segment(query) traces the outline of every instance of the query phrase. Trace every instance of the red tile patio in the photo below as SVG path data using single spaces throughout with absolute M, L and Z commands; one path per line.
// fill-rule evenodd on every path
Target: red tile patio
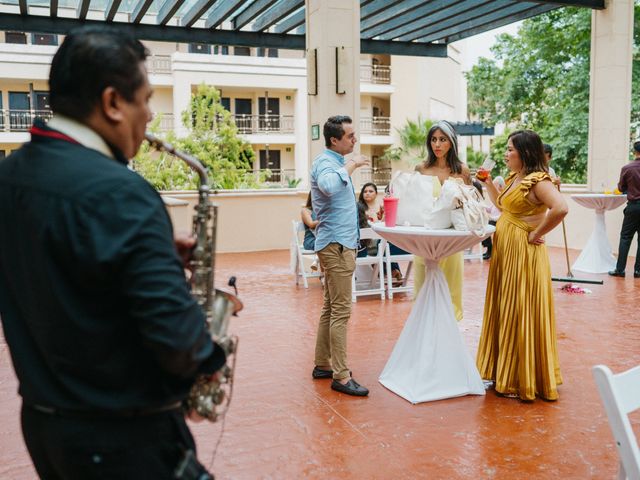
M 371 390 L 370 398 L 358 399 L 331 392 L 329 380 L 311 380 L 316 322 L 321 305 L 322 289 L 317 279 L 312 279 L 309 290 L 296 286 L 288 267 L 288 251 L 220 255 L 217 279 L 236 274 L 245 309 L 231 327 L 240 337 L 236 389 L 215 459 L 212 453 L 221 432 L 221 424 L 200 423 L 194 426 L 201 460 L 208 465 L 213 460 L 213 469 L 219 479 L 384 479 L 599 478 L 615 478 L 617 454 L 590 370 L 592 364 L 605 363 L 616 372 L 640 364 L 640 278 L 616 279 L 592 275 L 606 280 L 604 286 L 584 285 L 594 293 L 583 295 L 555 292 L 561 366 L 565 383 L 560 389 L 560 401 L 552 403 L 537 400 L 533 405 L 498 397 L 490 390 L 485 397 L 471 396 L 413 405 L 383 388 L 377 380 L 412 305 L 409 296 L 397 295 L 393 301 L 361 297 L 354 306 L 349 333 L 349 356 L 355 378 Z M 35 479 L 35 474 L 23 444 L 19 424 L 19 398 L 7 348 L 3 341 L 0 345 L 0 479 Z M 459 325 L 469 349 L 475 355 L 479 336 L 488 262 L 465 262 L 465 319 Z M 550 248 L 553 275 L 565 275 L 564 251 Z M 640 414 L 632 417 L 637 435 L 640 431 Z

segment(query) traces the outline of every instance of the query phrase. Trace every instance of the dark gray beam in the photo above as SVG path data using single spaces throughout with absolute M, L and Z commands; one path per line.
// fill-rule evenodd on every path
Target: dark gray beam
M 360 13 L 360 17 L 361 21 L 386 10 L 401 2 L 403 0 L 374 0 L 372 1 L 365 4 L 367 5 L 361 5 Z
M 76 11 L 76 15 L 78 19 L 83 20 L 85 19 L 89 8 L 90 2 L 90 0 L 80 0 L 77 7 Z
M 28 15 L 28 9 L 27 0 L 19 0 L 19 10 L 21 15 Z
M 215 28 L 230 16 L 245 0 L 219 0 L 215 5 L 205 22 L 205 28 Z
M 185 0 L 165 0 L 165 1 L 160 8 L 156 17 L 156 25 L 166 25 L 172 18 L 182 5 Z
M 533 10 L 538 13 L 528 14 L 522 18 L 528 18 L 553 9 L 560 8 L 556 5 L 550 5 L 542 6 L 536 5 L 532 6 L 521 3 L 517 3 L 507 7 L 491 11 L 482 10 L 483 13 L 468 20 L 464 21 L 459 21 L 447 28 L 437 28 L 437 32 L 429 28 L 425 35 L 420 32 L 416 32 L 410 35 L 401 38 L 398 40 L 407 41 L 413 40 L 429 42 L 446 39 L 463 31 L 474 29 L 487 25 L 491 25 L 495 22 L 504 22 L 500 25 L 504 25 L 518 21 L 523 13 Z M 491 28 L 485 28 L 483 31 L 489 30 Z
M 138 0 L 130 16 L 130 22 L 136 24 L 140 22 L 153 2 L 153 0 Z
M 105 10 L 105 20 L 111 22 L 114 18 L 116 14 L 121 3 L 121 0 L 109 0 L 109 1 Z
M 259 15 L 267 9 L 273 4 L 273 0 L 254 0 L 249 6 L 238 15 L 232 19 L 232 25 L 234 29 L 238 30 L 240 29 L 252 21 L 255 17 Z
M 274 29 L 274 33 L 286 33 L 305 23 L 305 19 L 306 13 L 305 8 L 303 8 L 297 12 L 286 19 L 282 22 L 276 25 Z
M 466 22 L 475 21 L 479 21 L 490 16 L 494 18 L 501 18 L 510 14 L 519 12 L 532 6 L 519 3 L 515 3 L 510 0 L 496 0 L 494 1 L 484 2 L 483 4 L 475 6 L 472 10 L 468 10 L 463 13 L 459 12 L 454 16 L 430 24 L 418 30 L 414 29 L 409 33 L 394 38 L 399 41 L 411 41 L 415 39 L 426 37 L 428 35 L 438 39 L 443 37 L 438 32 L 448 31 Z M 427 42 L 432 40 L 425 39 Z
M 298 35 L 224 30 L 220 29 L 187 28 L 178 26 L 166 26 L 146 24 L 131 24 L 120 22 L 110 24 L 111 28 L 117 29 L 128 32 L 142 40 L 188 43 L 201 43 L 301 50 L 305 50 L 305 35 Z M 105 26 L 103 21 L 89 20 L 82 21 L 71 18 L 55 18 L 40 16 L 24 16 L 17 14 L 0 13 L 0 30 L 65 34 L 75 28 L 85 25 Z M 447 46 L 443 44 L 409 43 L 369 40 L 361 40 L 361 52 L 367 54 L 379 53 L 384 54 L 435 57 L 447 57 Z
M 401 15 L 411 11 L 420 6 L 425 4 L 425 0 L 407 0 L 407 1 L 370 16 L 366 19 L 361 21 L 360 26 L 362 32 L 381 23 L 387 22 Z
M 58 13 L 58 0 L 51 0 L 50 5 L 50 15 L 52 18 L 56 18 Z
M 366 32 L 362 32 L 362 37 L 367 38 L 372 38 L 378 36 L 384 40 L 390 40 L 396 37 L 418 29 L 430 24 L 434 24 L 464 11 L 475 8 L 491 0 L 472 0 L 453 2 L 450 0 L 435 0 L 412 11 L 401 15 L 367 30 Z
M 447 37 L 447 42 L 450 43 L 487 31 L 522 20 L 536 16 L 551 10 L 559 8 L 560 5 L 552 4 L 550 5 L 540 5 L 515 15 L 497 20 L 475 27 L 460 31 Z
M 300 8 L 304 6 L 304 0 L 280 0 L 263 14 L 257 18 L 252 27 L 252 31 L 263 31 L 289 15 Z
M 216 0 L 197 0 L 189 10 L 184 14 L 180 20 L 180 25 L 183 26 L 188 27 L 192 26 L 195 22 L 199 20 L 204 13 L 214 4 Z
M 605 0 L 554 0 L 550 1 L 536 0 L 527 0 L 527 3 L 536 3 L 542 5 L 556 4 L 558 6 L 569 6 L 582 7 L 601 10 L 606 8 Z M 521 1 L 523 0 L 516 0 Z
M 448 53 L 446 44 L 437 44 L 410 42 L 383 41 L 377 40 L 361 39 L 361 53 L 366 54 L 384 54 L 395 55 L 414 56 L 435 57 L 446 58 Z

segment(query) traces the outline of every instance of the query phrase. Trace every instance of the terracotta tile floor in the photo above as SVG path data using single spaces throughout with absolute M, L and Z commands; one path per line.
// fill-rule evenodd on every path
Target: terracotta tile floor
M 590 276 L 606 280 L 604 286 L 584 285 L 594 293 L 586 295 L 555 293 L 560 357 L 564 382 L 558 403 L 540 401 L 530 404 L 497 397 L 492 393 L 413 405 L 383 388 L 377 380 L 412 305 L 409 296 L 399 295 L 392 301 L 361 297 L 354 306 L 349 333 L 350 364 L 356 379 L 372 390 L 368 399 L 350 398 L 329 390 L 330 380 L 311 380 L 316 322 L 321 304 L 321 284 L 314 278 L 308 290 L 296 287 L 288 269 L 288 251 L 220 255 L 218 279 L 236 274 L 245 309 L 231 327 L 240 337 L 236 388 L 216 457 L 212 454 L 222 425 L 202 423 L 194 426 L 201 460 L 207 464 L 213 459 L 213 469 L 220 479 L 288 479 L 307 478 L 372 479 L 427 478 L 431 479 L 552 478 L 615 478 L 617 454 L 589 367 L 602 362 L 617 372 L 640 363 L 640 280 Z M 0 478 L 14 480 L 35 478 L 19 429 L 19 399 L 6 345 L 0 344 Z M 473 356 L 478 344 L 488 262 L 465 262 L 465 318 L 459 326 Z M 550 249 L 554 276 L 567 273 L 562 249 Z M 636 432 L 640 432 L 640 415 L 632 416 Z

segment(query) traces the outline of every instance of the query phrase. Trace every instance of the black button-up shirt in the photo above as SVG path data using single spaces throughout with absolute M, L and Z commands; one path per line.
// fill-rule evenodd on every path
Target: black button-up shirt
M 160 196 L 142 177 L 128 169 L 122 159 L 117 161 L 40 124 L 32 133 L 32 140 L 0 163 L 0 313 L 6 338 L 20 385 L 19 392 L 26 403 L 75 410 L 118 410 L 162 406 L 184 398 L 198 372 L 212 373 L 224 364 L 224 353 L 212 341 L 206 330 L 204 315 L 190 294 L 181 263 L 175 250 L 171 223 Z

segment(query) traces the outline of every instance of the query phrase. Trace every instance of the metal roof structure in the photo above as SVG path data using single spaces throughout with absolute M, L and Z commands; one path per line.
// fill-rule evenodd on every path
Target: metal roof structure
M 109 24 L 132 31 L 139 38 L 144 40 L 295 49 L 305 49 L 305 0 L 0 0 L 0 30 L 65 34 L 74 27 L 90 24 Z M 361 53 L 446 57 L 447 44 L 565 6 L 605 9 L 605 0 L 559 0 L 553 1 L 525 0 L 360 0 L 361 16 Z

